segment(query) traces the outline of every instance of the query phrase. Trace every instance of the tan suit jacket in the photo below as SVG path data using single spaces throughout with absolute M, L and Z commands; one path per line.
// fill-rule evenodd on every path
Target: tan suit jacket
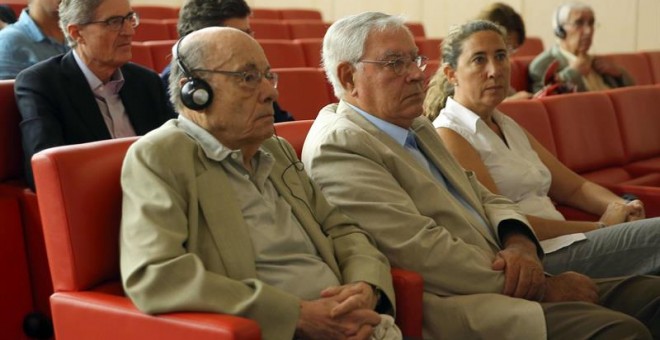
M 197 311 L 232 314 L 256 320 L 260 325 L 264 339 L 292 339 L 299 314 L 299 298 L 256 280 L 255 257 L 247 227 L 225 172 L 220 164 L 208 158 L 198 144 L 177 126 L 178 120 L 172 120 L 138 140 L 129 150 L 123 166 L 121 181 L 124 194 L 120 244 L 122 280 L 127 293 L 139 309 L 148 313 L 161 313 L 181 311 Z M 341 282 L 365 281 L 381 288 L 390 300 L 394 302 L 388 261 L 376 249 L 367 235 L 350 220 L 327 202 L 305 172 L 288 165 L 297 160 L 294 151 L 285 141 L 271 138 L 261 146 L 277 160 L 270 177 L 279 194 L 283 196 L 315 245 L 321 258 L 329 265 Z
M 488 230 L 464 207 L 455 199 L 448 199 L 452 194 L 421 165 L 398 143 L 344 103 L 340 102 L 324 108 L 316 119 L 309 133 L 303 149 L 302 159 L 313 180 L 320 185 L 327 199 L 361 224 L 376 240 L 377 244 L 393 265 L 420 273 L 425 279 L 424 316 L 424 336 L 435 339 L 484 337 L 489 338 L 532 339 L 545 337 L 545 322 L 540 304 L 501 295 L 504 281 L 503 272 L 491 270 L 491 264 L 500 248 L 497 225 L 505 219 L 516 219 L 528 225 L 526 219 L 517 210 L 517 206 L 506 198 L 493 194 L 478 183 L 474 174 L 463 170 L 444 147 L 432 124 L 424 117 L 417 118 L 411 128 L 416 133 L 418 146 L 488 224 Z

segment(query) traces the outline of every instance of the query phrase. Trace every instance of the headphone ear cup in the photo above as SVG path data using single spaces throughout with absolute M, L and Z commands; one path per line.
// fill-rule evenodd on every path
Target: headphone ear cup
M 554 31 L 554 33 L 558 38 L 563 39 L 566 37 L 566 33 L 565 29 L 561 26 L 557 26 Z
M 193 77 L 188 80 L 181 88 L 181 101 L 187 108 L 198 111 L 207 108 L 212 103 L 213 97 L 213 92 L 209 84 L 202 79 Z

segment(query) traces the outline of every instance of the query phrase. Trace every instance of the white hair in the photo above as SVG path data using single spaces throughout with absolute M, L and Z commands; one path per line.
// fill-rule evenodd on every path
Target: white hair
M 565 3 L 556 8 L 553 14 L 552 20 L 553 28 L 556 30 L 566 24 L 569 18 L 571 11 L 576 10 L 589 10 L 594 13 L 592 6 L 579 2 L 568 2 L 570 3 Z
M 322 56 L 322 64 L 327 78 L 333 87 L 334 93 L 338 98 L 342 99 L 345 93 L 345 91 L 338 78 L 337 69 L 342 62 L 357 63 L 364 54 L 364 46 L 368 37 L 369 33 L 375 30 L 382 31 L 389 28 L 407 28 L 404 23 L 404 18 L 400 16 L 393 16 L 377 12 L 366 12 L 359 14 L 350 16 L 340 19 L 330 26 L 326 33 L 323 41 Z

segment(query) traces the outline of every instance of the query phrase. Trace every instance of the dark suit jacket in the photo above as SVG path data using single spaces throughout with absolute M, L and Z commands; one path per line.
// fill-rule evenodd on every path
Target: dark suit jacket
M 26 182 L 34 189 L 30 160 L 33 155 L 41 150 L 57 146 L 111 139 L 111 135 L 105 123 L 93 93 L 82 71 L 78 66 L 71 51 L 65 54 L 48 59 L 24 70 L 18 74 L 15 83 L 15 91 L 16 99 L 22 118 L 20 125 L 25 159 Z M 138 65 L 128 63 L 120 68 L 125 80 L 120 96 L 136 134 L 142 135 L 159 126 L 169 119 L 175 116 L 173 111 L 169 108 L 167 95 L 157 74 Z

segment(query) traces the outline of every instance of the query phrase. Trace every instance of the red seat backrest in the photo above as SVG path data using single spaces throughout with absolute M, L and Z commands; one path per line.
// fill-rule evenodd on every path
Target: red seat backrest
M 296 152 L 298 159 L 300 159 L 302 151 L 303 146 L 307 135 L 314 121 L 315 120 L 299 120 L 295 121 L 275 123 L 275 129 L 276 135 L 285 139 L 290 143 Z
M 139 15 L 141 19 L 178 19 L 179 8 L 173 7 L 152 5 L 133 5 L 132 7 L 135 12 Z
M 547 97 L 541 99 L 547 110 L 550 120 L 557 149 L 557 158 L 574 171 L 581 173 L 614 167 L 618 167 L 624 164 L 626 160 L 615 111 L 611 101 L 605 92 L 585 92 Z
M 258 40 L 265 39 L 281 39 L 288 40 L 292 39 L 289 27 L 287 23 L 278 19 L 274 20 L 264 19 L 254 19 L 250 21 L 251 28 L 254 32 L 254 38 Z
M 303 67 L 305 68 L 296 68 L 276 69 L 273 71 L 279 74 L 279 81 L 278 85 L 279 97 L 278 101 L 284 109 L 291 113 L 296 120 L 314 119 L 317 115 L 321 108 L 333 101 L 329 95 L 327 89 L 327 82 L 324 74 L 321 69 Z
M 322 56 L 322 50 L 323 38 L 309 38 L 307 39 L 295 39 L 294 42 L 300 45 L 303 51 L 305 57 L 306 67 L 312 67 L 317 68 L 321 67 Z
M 88 290 L 103 283 L 119 280 L 119 231 L 121 214 L 122 194 L 120 183 L 121 166 L 127 149 L 137 138 L 133 137 L 58 147 L 44 150 L 35 155 L 32 161 L 39 202 L 39 208 L 43 223 L 44 236 L 55 292 Z
M 150 48 L 143 43 L 135 41 L 137 42 L 132 42 L 132 56 L 131 61 L 138 64 L 148 68 L 152 70 L 155 70 L 153 63 L 153 58 L 151 54 Z
M 142 19 L 139 26 L 135 30 L 135 34 L 133 37 L 133 41 L 141 41 L 162 40 L 166 40 L 175 39 L 170 35 L 170 31 L 167 22 L 161 20 L 151 19 Z
M 627 71 L 630 76 L 634 79 L 636 85 L 646 85 L 653 84 L 653 78 L 650 65 L 645 54 L 641 53 L 629 53 L 607 54 L 602 56 Z
M 293 39 L 318 38 L 323 38 L 329 26 L 330 25 L 319 20 L 288 20 L 284 22 L 286 22 L 289 28 L 290 32 L 290 37 Z
M 255 19 L 264 19 L 279 20 L 281 19 L 280 10 L 275 9 L 255 8 L 251 8 L 252 18 Z
M 441 57 L 441 52 L 440 48 L 441 48 L 442 39 L 438 38 L 415 37 L 415 43 L 419 50 L 419 54 L 428 57 L 430 61 L 440 61 Z
M 303 9 L 280 9 L 280 18 L 285 20 L 292 19 L 298 19 L 315 20 L 322 21 L 322 16 L 319 10 Z
M 538 37 L 526 37 L 524 43 L 517 49 L 513 55 L 515 57 L 519 57 L 530 56 L 534 57 L 544 51 L 544 47 L 542 39 Z
M 555 142 L 549 117 L 544 105 L 538 100 L 514 100 L 502 102 L 498 107 L 499 110 L 514 119 L 520 125 L 536 138 L 540 143 L 554 155 L 557 153 Z
M 23 174 L 23 160 L 21 134 L 20 135 L 19 125 L 21 118 L 14 96 L 14 80 L 0 80 L 0 181 L 7 181 L 22 178 Z
M 534 58 L 533 56 L 521 56 L 515 57 L 515 56 L 510 58 L 512 68 L 511 77 L 511 86 L 518 91 L 529 91 L 529 65 Z
M 425 30 L 423 24 L 418 22 L 405 22 L 406 25 L 409 29 L 414 37 L 425 37 Z
M 624 149 L 630 161 L 634 161 L 654 157 L 660 155 L 660 120 L 658 103 L 660 103 L 660 87 L 653 85 L 647 86 L 636 86 L 614 89 L 606 92 L 612 101 L 621 131 Z
M 306 67 L 306 63 L 304 54 L 301 45 L 289 40 L 280 40 L 260 39 L 258 41 L 262 47 L 272 68 L 283 68 L 302 67 Z

